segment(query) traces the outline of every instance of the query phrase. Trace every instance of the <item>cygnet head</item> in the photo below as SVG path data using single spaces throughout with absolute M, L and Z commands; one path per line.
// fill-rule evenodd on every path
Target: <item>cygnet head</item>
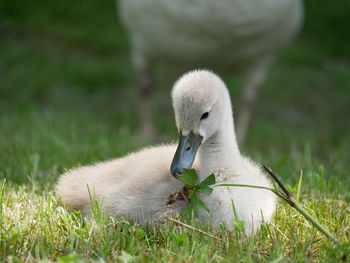
M 197 152 L 200 145 L 205 143 L 209 138 L 218 132 L 227 121 L 232 121 L 232 112 L 230 99 L 228 91 L 223 81 L 215 74 L 206 70 L 197 70 L 187 73 L 178 79 L 173 88 L 172 93 L 172 98 L 175 115 L 176 125 L 180 134 L 180 139 L 178 147 L 171 166 L 171 170 L 172 174 L 181 173 L 183 168 L 191 168 Z

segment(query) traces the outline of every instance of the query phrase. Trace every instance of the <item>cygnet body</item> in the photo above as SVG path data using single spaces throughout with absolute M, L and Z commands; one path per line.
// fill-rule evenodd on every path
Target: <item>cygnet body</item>
M 173 174 L 180 173 L 183 167 L 186 160 L 191 159 L 189 152 L 196 152 L 197 147 L 200 166 L 199 173 L 200 182 L 213 172 L 215 174 L 216 182 L 222 184 L 244 184 L 271 187 L 271 182 L 267 179 L 258 166 L 247 158 L 241 155 L 236 141 L 230 97 L 226 86 L 218 76 L 208 71 L 201 70 L 188 73 L 178 80 L 172 91 L 172 97 L 177 127 L 181 134 L 180 145 L 182 141 L 186 141 L 185 147 L 179 147 L 172 164 L 171 169 Z M 200 215 L 203 220 L 209 220 L 214 227 L 218 227 L 221 223 L 225 223 L 229 228 L 233 227 L 232 220 L 236 219 L 234 209 L 236 210 L 237 218 L 244 221 L 247 233 L 255 232 L 263 221 L 270 221 L 276 206 L 276 196 L 271 192 L 261 189 L 226 186 L 228 187 L 216 187 L 211 195 L 203 195 L 202 198 L 210 210 L 210 213 L 200 209 Z M 197 142 L 201 141 L 200 147 Z
M 125 156 L 125 157 L 78 168 L 69 171 L 61 176 L 56 187 L 56 192 L 69 209 L 74 210 L 82 210 L 86 215 L 91 208 L 91 201 L 96 199 L 99 203 L 103 211 L 113 215 L 126 217 L 134 220 L 138 223 L 152 223 L 160 217 L 176 211 L 180 211 L 185 207 L 185 203 L 180 201 L 168 206 L 168 199 L 170 195 L 181 190 L 184 184 L 173 177 L 170 172 L 169 167 L 176 149 L 176 145 L 161 145 L 163 146 L 151 147 Z
M 215 74 L 205 70 L 188 72 L 176 82 L 172 92 L 172 97 L 177 127 L 181 134 L 179 145 L 166 145 L 148 148 L 121 158 L 75 169 L 63 174 L 59 180 L 56 189 L 57 194 L 62 197 L 63 202 L 71 209 L 76 209 L 88 212 L 91 207 L 91 198 L 98 199 L 103 211 L 114 215 L 130 217 L 141 223 L 154 222 L 160 217 L 173 212 L 181 212 L 185 206 L 185 201 L 178 200 L 174 203 L 169 203 L 169 196 L 181 190 L 184 184 L 176 179 L 172 174 L 181 173 L 183 168 L 188 168 L 192 167 L 199 170 L 199 179 L 203 180 L 211 173 L 215 174 L 217 183 L 234 184 L 247 184 L 271 187 L 271 183 L 254 163 L 240 154 L 236 140 L 230 98 L 227 88 L 220 78 Z M 234 187 L 216 187 L 211 195 L 202 197 L 209 208 L 211 213 L 199 209 L 200 218 L 216 227 L 223 223 L 229 228 L 233 228 L 232 221 L 235 217 L 233 206 L 239 219 L 244 221 L 247 233 L 254 233 L 258 228 L 263 220 L 269 222 L 275 209 L 275 196 L 267 190 Z M 169 169 L 171 163 L 171 172 Z

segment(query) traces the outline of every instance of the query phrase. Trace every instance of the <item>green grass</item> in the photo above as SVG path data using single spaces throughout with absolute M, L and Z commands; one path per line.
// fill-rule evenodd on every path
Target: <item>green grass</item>
M 194 226 L 214 234 L 225 240 L 220 242 L 170 222 L 165 222 L 155 229 L 133 226 L 118 218 L 110 218 L 96 211 L 90 218 L 83 220 L 79 213 L 69 213 L 53 196 L 53 187 L 57 178 L 65 169 L 121 156 L 146 145 L 134 139 L 138 123 L 136 90 L 128 52 L 128 39 L 115 13 L 115 1 L 24 1 L 0 1 L 0 186 L 0 261 L 16 262 L 41 260 L 67 262 L 104 261 L 139 262 L 338 262 L 349 247 L 350 167 L 350 124 L 348 116 L 350 108 L 350 52 L 350 23 L 348 19 L 349 0 L 330 5 L 327 0 L 306 1 L 307 16 L 304 30 L 298 40 L 281 54 L 260 94 L 254 121 L 242 151 L 255 160 L 272 168 L 291 189 L 296 192 L 299 175 L 303 170 L 303 179 L 301 200 L 307 209 L 341 241 L 343 247 L 335 248 L 294 210 L 283 203 L 279 207 L 272 224 L 263 227 L 254 238 L 246 238 L 223 229 L 214 230 L 194 222 Z M 177 138 L 170 101 L 169 90 L 164 88 L 153 100 L 155 123 L 161 135 L 158 141 L 169 142 Z M 225 78 L 229 84 L 235 111 L 240 111 L 237 107 L 238 89 L 234 75 Z
M 155 228 L 142 228 L 128 224 L 128 222 L 101 214 L 97 206 L 89 217 L 84 220 L 79 213 L 68 213 L 55 199 L 50 192 L 45 191 L 39 194 L 27 186 L 16 186 L 9 184 L 2 186 L 1 198 L 2 210 L 0 221 L 1 225 L 1 257 L 10 261 L 40 259 L 68 262 L 67 255 L 74 258 L 76 263 L 79 259 L 92 261 L 147 262 L 233 262 L 270 262 L 274 260 L 278 262 L 331 262 L 341 262 L 341 258 L 346 249 L 334 251 L 329 242 L 309 224 L 305 220 L 302 216 L 284 204 L 278 210 L 272 224 L 266 225 L 253 237 L 245 237 L 240 233 L 234 233 L 225 229 L 214 230 L 195 222 L 194 226 L 215 235 L 224 241 L 218 241 L 200 233 L 166 221 Z M 314 199 L 304 196 L 304 206 L 313 211 L 313 215 L 343 242 L 349 239 L 348 223 L 350 219 L 349 207 L 346 201 L 324 197 Z M 333 252 L 337 252 L 337 257 L 333 257 Z

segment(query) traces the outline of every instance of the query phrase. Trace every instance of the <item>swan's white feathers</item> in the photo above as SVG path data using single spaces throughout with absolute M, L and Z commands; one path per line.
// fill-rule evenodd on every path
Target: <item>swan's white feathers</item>
M 206 196 L 202 196 L 202 198 L 211 210 L 210 215 L 204 210 L 200 210 L 201 218 L 211 218 L 211 222 L 214 226 L 218 226 L 224 222 L 227 226 L 232 227 L 231 221 L 235 218 L 233 207 L 233 203 L 239 220 L 244 221 L 247 233 L 253 233 L 259 228 L 261 221 L 269 222 L 276 207 L 276 197 L 273 193 L 266 190 L 252 188 L 226 186 L 228 187 L 216 187 L 210 197 Z M 262 173 L 260 168 L 247 157 L 242 157 L 240 165 L 231 169 L 224 168 L 216 170 L 216 184 L 239 184 L 263 186 L 273 188 L 269 179 Z
M 240 154 L 235 136 L 230 97 L 226 86 L 218 76 L 208 70 L 198 70 L 187 73 L 177 81 L 173 88 L 172 95 L 177 127 L 180 131 L 185 130 L 192 131 L 203 137 L 202 144 L 198 151 L 198 156 L 200 165 L 199 174 L 200 180 L 204 180 L 209 174 L 214 173 L 218 183 L 227 184 L 242 184 L 272 187 L 271 182 L 267 179 L 258 166 L 248 159 Z M 233 228 L 231 221 L 235 218 L 232 205 L 233 201 L 239 219 L 245 222 L 247 233 L 252 233 L 256 231 L 263 220 L 269 221 L 275 209 L 276 203 L 276 196 L 271 192 L 260 189 L 236 187 L 221 187 L 215 189 L 211 196 L 201 196 L 210 210 L 210 215 L 204 210 L 200 210 L 200 217 L 206 221 L 210 219 L 212 225 L 217 227 L 224 222 L 229 228 Z M 206 108 L 211 108 L 208 118 L 202 122 L 199 118 Z M 189 119 L 188 116 L 196 116 L 195 120 Z M 185 104 L 193 104 L 188 106 Z
M 198 130 L 202 114 L 207 112 L 211 115 L 215 114 L 213 110 L 214 107 L 222 107 L 221 100 L 229 95 L 222 80 L 215 74 L 208 70 L 195 70 L 183 75 L 175 84 L 172 90 L 172 98 L 175 117 L 177 127 L 183 130 L 189 130 L 189 127 L 197 126 L 193 130 Z M 213 119 L 222 119 L 217 116 Z
M 176 149 L 176 145 L 164 145 L 162 146 L 147 148 L 138 152 L 129 154 L 125 157 L 78 168 L 67 172 L 60 177 L 56 189 L 57 194 L 62 197 L 64 203 L 71 209 L 78 209 L 88 213 L 91 206 L 91 199 L 89 195 L 101 202 L 103 210 L 115 215 L 119 215 L 132 217 L 136 219 L 140 222 L 147 220 L 152 221 L 171 208 L 166 205 L 168 196 L 178 191 L 184 186 L 170 174 L 170 164 Z
M 224 69 L 231 71 L 234 66 L 242 68 L 242 63 L 273 54 L 291 40 L 300 27 L 302 19 L 302 5 L 300 0 L 225 0 L 221 1 L 201 0 L 188 1 L 180 0 L 165 1 L 157 0 L 119 0 L 119 8 L 121 17 L 131 39 L 133 58 L 137 68 L 142 68 L 151 62 L 159 61 L 167 61 L 173 66 L 178 63 L 183 70 L 189 67 L 204 67 L 213 66 L 217 69 Z
M 169 195 L 179 191 L 183 187 L 183 183 L 175 179 L 170 172 L 170 166 L 176 149 L 176 145 L 164 145 L 145 149 L 121 158 L 75 169 L 63 174 L 57 184 L 57 192 L 69 208 L 89 211 L 91 204 L 88 187 L 92 196 L 100 202 L 103 210 L 112 214 L 131 217 L 140 223 L 153 222 L 161 216 L 176 211 L 181 211 L 184 207 L 184 202 L 178 201 L 172 206 L 167 205 Z M 228 91 L 222 80 L 212 72 L 205 70 L 197 70 L 186 74 L 177 81 L 172 91 L 172 97 L 177 126 L 180 131 L 188 130 L 201 135 L 203 139 L 193 166 L 198 172 L 200 180 L 204 180 L 209 174 L 214 173 L 216 177 L 217 183 L 230 184 L 244 184 L 271 187 L 271 183 L 256 164 L 240 154 L 236 140 L 230 99 Z M 203 210 L 199 210 L 200 218 L 216 227 L 225 222 L 229 228 L 233 228 L 231 222 L 235 217 L 232 205 L 232 201 L 237 213 L 238 219 L 243 220 L 246 226 L 246 233 L 254 233 L 258 228 L 263 220 L 268 222 L 271 218 L 276 206 L 276 198 L 273 193 L 266 190 L 240 187 L 217 187 L 210 196 L 201 196 L 210 210 L 209 214 Z M 210 108 L 209 116 L 205 120 L 201 120 L 199 116 Z

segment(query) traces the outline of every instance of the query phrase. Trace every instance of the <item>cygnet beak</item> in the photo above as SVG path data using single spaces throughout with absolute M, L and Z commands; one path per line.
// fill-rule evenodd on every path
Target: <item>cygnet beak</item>
M 191 168 L 195 158 L 197 152 L 200 145 L 201 145 L 203 138 L 201 135 L 195 134 L 191 131 L 185 136 L 181 134 L 183 133 L 180 132 L 180 138 L 179 143 L 170 168 L 172 174 L 176 177 L 176 174 L 183 174 L 182 168 L 183 169 L 187 169 Z

